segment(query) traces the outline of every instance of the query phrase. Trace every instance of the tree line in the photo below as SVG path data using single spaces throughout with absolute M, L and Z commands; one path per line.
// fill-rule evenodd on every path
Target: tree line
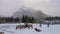
M 54 16 L 56 17 L 46 17 L 45 20 L 50 21 L 56 20 L 60 20 L 60 17 Z
M 0 23 L 6 23 L 17 22 L 20 20 L 17 16 L 17 18 L 9 17 L 0 17 Z
M 17 17 L 16 18 L 12 17 L 0 17 L 0 23 L 36 23 L 36 21 L 34 17 L 30 17 L 26 15 L 23 15 L 21 18 Z M 49 17 L 43 18 L 43 22 L 44 21 L 48 20 L 47 21 L 59 20 L 60 20 L 60 17 L 54 16 L 56 17 Z M 42 20 L 41 18 L 40 20 Z M 40 22 L 40 21 L 39 20 L 39 22 Z
M 17 18 L 11 17 L 0 17 L 0 23 L 20 23 L 20 22 L 24 23 L 28 22 L 26 23 L 35 23 L 36 22 L 34 18 L 33 17 L 29 17 L 26 15 L 25 17 L 23 14 L 22 18 L 16 17 Z

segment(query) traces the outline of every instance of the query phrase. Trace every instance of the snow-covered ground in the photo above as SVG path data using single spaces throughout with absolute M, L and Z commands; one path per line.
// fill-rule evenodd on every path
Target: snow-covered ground
M 50 25 L 48 29 L 47 25 L 42 25 L 42 27 L 39 26 L 39 24 L 33 24 L 33 29 L 28 29 L 28 28 L 23 29 L 19 30 L 20 29 L 16 30 L 15 28 L 17 27 L 15 26 L 20 24 L 0 24 L 0 32 L 4 32 L 4 34 L 60 34 L 60 25 Z M 39 32 L 38 32 L 34 30 L 34 28 L 38 28 L 43 31 Z

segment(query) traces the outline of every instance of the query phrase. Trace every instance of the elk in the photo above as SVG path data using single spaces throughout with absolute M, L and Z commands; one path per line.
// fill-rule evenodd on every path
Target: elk
M 22 29 L 26 26 L 24 25 L 20 25 L 16 26 L 16 29 L 20 28 L 18 29 Z
M 41 30 L 36 28 L 34 29 L 38 32 L 41 32 Z
M 30 23 L 26 23 L 25 25 L 25 29 L 26 27 L 29 28 L 31 28 L 29 27 L 33 28 L 33 25 Z

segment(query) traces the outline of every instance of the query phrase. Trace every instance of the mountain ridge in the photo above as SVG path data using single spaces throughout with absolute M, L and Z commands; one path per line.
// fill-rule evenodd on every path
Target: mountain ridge
M 28 8 L 24 7 L 26 8 L 21 8 L 14 13 L 13 12 L 13 17 L 19 17 L 20 18 L 24 15 L 26 15 L 30 17 L 33 17 L 37 20 L 41 19 L 39 18 L 44 18 L 48 16 L 49 15 L 44 14 L 41 10 L 37 10 L 30 8 Z

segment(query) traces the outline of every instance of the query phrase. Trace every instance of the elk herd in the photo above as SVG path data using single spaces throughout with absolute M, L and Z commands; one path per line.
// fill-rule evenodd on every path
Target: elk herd
M 16 29 L 20 29 L 31 28 L 33 29 L 33 27 L 32 23 L 26 23 L 23 25 L 18 25 L 17 24 Z M 34 28 L 35 31 L 40 32 L 41 32 L 41 30 L 37 28 Z
M 31 23 L 27 23 L 23 25 L 20 25 L 16 26 L 16 29 L 20 28 L 19 29 L 29 28 L 33 28 L 33 25 Z

